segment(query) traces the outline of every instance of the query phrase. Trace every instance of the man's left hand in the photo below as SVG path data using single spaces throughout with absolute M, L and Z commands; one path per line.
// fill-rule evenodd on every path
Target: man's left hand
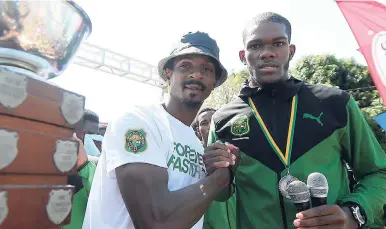
M 83 142 L 77 137 L 76 133 L 73 133 L 72 141 L 73 140 L 74 140 L 78 142 L 79 144 L 78 158 L 76 168 L 78 169 L 82 167 L 88 160 L 87 154 L 84 147 Z
M 357 222 L 354 219 L 349 208 L 347 207 L 341 207 L 337 205 L 325 205 L 316 207 L 296 214 L 296 218 L 293 224 L 299 229 L 305 228 L 310 229 L 356 229 L 358 226 Z
M 234 172 L 237 167 L 240 158 L 239 149 L 233 145 L 228 143 L 221 143 L 220 141 L 216 141 L 215 143 L 205 148 L 205 152 L 203 156 L 203 161 L 206 167 L 206 170 L 208 174 L 209 175 L 219 168 L 225 168 L 229 167 L 232 171 L 234 174 Z
M 235 163 L 233 164 L 232 164 L 229 166 L 232 171 L 233 175 L 235 175 L 237 169 L 240 163 L 241 159 L 240 152 L 239 148 L 235 146 L 232 144 L 226 142 L 225 144 L 228 148 L 230 151 L 233 156 L 234 154 L 235 161 L 234 159 Z

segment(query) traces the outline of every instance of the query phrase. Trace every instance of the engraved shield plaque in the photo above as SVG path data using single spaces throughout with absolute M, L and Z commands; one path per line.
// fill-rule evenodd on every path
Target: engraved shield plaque
M 7 216 L 9 211 L 7 203 L 8 199 L 8 195 L 7 191 L 0 191 L 0 226 L 4 220 L 5 220 Z
M 0 104 L 7 108 L 16 108 L 24 102 L 27 97 L 27 88 L 28 80 L 27 76 L 22 75 L 8 70 L 0 67 Z
M 60 171 L 64 173 L 70 171 L 76 165 L 78 157 L 78 146 L 79 146 L 78 142 L 74 141 L 64 141 L 58 140 L 56 143 L 56 150 L 54 154 L 53 153 L 53 158 L 55 165 L 58 169 Z
M 61 189 L 57 190 L 52 190 L 49 194 L 49 198 L 48 202 L 46 206 L 46 209 L 48 217 L 54 224 L 58 225 L 62 223 L 64 221 L 71 211 L 72 207 L 72 190 L 68 190 Z
M 85 102 L 84 97 L 68 92 L 65 91 L 62 96 L 61 109 L 62 114 L 64 118 L 70 125 L 74 125 L 82 119 L 84 112 L 84 108 Z
M 13 132 L 1 129 L 0 130 L 0 170 L 7 167 L 9 165 L 16 159 L 18 152 L 18 141 L 19 137 L 17 132 Z

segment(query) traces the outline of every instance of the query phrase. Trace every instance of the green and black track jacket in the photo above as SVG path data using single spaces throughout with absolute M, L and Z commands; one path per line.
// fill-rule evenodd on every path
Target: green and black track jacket
M 79 167 L 77 175 L 72 175 L 68 177 L 68 183 L 75 186 L 75 192 L 73 200 L 73 205 L 71 215 L 71 223 L 67 225 L 62 227 L 62 229 L 81 229 L 83 224 L 85 214 L 89 195 L 91 188 L 92 183 L 96 168 L 96 163 L 92 161 L 87 161 L 80 169 Z
M 261 228 L 280 229 L 295 228 L 293 224 L 296 213 L 296 209 L 293 203 L 281 195 L 278 189 L 278 183 L 281 178 L 286 175 L 286 167 L 282 161 L 287 157 L 290 164 L 290 174 L 306 183 L 308 175 L 313 172 L 319 172 L 325 175 L 329 182 L 328 204 L 342 204 L 352 202 L 359 204 L 367 217 L 367 227 L 378 228 L 382 226 L 383 205 L 386 204 L 386 156 L 368 125 L 356 103 L 347 93 L 336 88 L 319 85 L 309 85 L 302 81 L 291 78 L 290 80 L 272 85 L 263 89 L 251 88 L 245 84 L 242 89 L 238 98 L 220 108 L 213 116 L 211 130 L 209 136 L 209 145 L 219 139 L 223 142 L 229 142 L 240 148 L 241 154 L 241 162 L 235 175 L 236 191 L 234 196 L 226 203 L 214 202 L 205 216 L 205 222 L 206 228 L 222 229 L 236 226 L 237 229 L 254 229 Z M 291 155 L 283 155 L 282 160 L 273 149 L 262 129 L 250 104 L 249 97 L 251 99 L 271 135 L 282 152 L 286 152 L 290 116 L 294 95 L 297 95 L 296 114 L 293 124 L 294 136 L 291 142 L 292 150 Z M 349 189 L 349 180 L 342 158 L 350 164 L 358 181 L 352 194 Z

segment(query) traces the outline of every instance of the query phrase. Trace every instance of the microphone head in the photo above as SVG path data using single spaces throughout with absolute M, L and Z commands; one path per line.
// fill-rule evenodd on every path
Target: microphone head
M 288 185 L 288 193 L 294 203 L 302 203 L 309 202 L 310 200 L 310 194 L 309 190 L 307 186 L 304 182 L 297 180 L 292 182 Z
M 307 179 L 307 185 L 310 191 L 311 196 L 313 197 L 322 198 L 327 197 L 328 193 L 328 184 L 327 179 L 323 174 L 316 172 L 314 172 L 309 175 Z

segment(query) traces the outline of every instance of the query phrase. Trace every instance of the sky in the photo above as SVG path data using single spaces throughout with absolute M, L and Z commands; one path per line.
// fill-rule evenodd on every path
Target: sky
M 337 5 L 334 0 L 242 0 L 225 2 L 217 0 L 199 0 L 189 1 L 167 0 L 158 1 L 154 0 L 78 0 L 77 2 L 87 13 L 92 20 L 93 30 L 87 42 L 136 59 L 155 65 L 170 53 L 173 42 L 179 39 L 184 33 L 198 31 L 207 32 L 212 38 L 216 39 L 220 50 L 220 59 L 223 64 L 230 72 L 244 69 L 238 58 L 238 52 L 242 47 L 242 39 L 241 32 L 246 22 L 261 12 L 272 11 L 284 16 L 292 23 L 292 43 L 296 44 L 297 49 L 292 65 L 304 55 L 317 54 L 334 54 L 339 57 L 352 57 L 362 64 L 366 64 L 365 60 L 361 54 L 357 51 L 358 45 Z M 86 108 L 95 111 L 100 117 L 101 121 L 107 122 L 124 111 L 126 107 L 135 104 L 153 103 L 161 100 L 161 89 L 74 64 L 70 64 L 63 74 L 51 81 L 66 89 L 86 96 Z

